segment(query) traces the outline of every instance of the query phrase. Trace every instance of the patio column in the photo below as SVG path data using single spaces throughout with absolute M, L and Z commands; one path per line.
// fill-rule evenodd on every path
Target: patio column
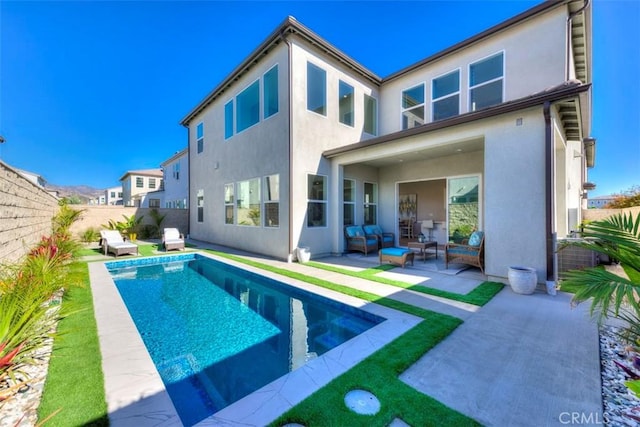
M 338 164 L 335 160 L 331 162 L 331 170 L 329 198 L 328 202 L 329 206 L 329 228 L 332 238 L 332 255 L 341 255 L 344 250 L 344 240 L 342 228 L 343 220 L 343 171 L 343 166 Z

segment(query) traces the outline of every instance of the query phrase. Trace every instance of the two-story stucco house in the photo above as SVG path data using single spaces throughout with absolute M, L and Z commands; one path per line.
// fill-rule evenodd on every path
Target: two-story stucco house
M 123 190 L 121 185 L 120 186 L 108 188 L 104 190 L 104 200 L 105 198 L 104 204 L 109 205 L 118 205 L 122 204 L 123 196 Z
M 163 172 L 164 192 L 164 208 L 179 209 L 188 209 L 188 183 L 189 175 L 188 148 L 185 148 L 172 156 L 161 164 Z
M 161 169 L 151 169 L 128 171 L 119 179 L 122 185 L 122 198 L 124 206 L 151 207 L 160 208 L 160 199 L 146 196 L 150 193 L 157 192 L 163 190 L 163 173 Z
M 510 264 L 536 267 L 540 283 L 555 278 L 555 240 L 568 234 L 581 219 L 587 168 L 594 163 L 595 141 L 591 136 L 591 9 L 586 0 L 545 2 L 485 31 L 382 79 L 291 17 L 287 19 L 181 121 L 189 130 L 190 209 L 190 234 L 194 238 L 286 259 L 300 246 L 309 246 L 313 258 L 345 252 L 344 225 L 377 223 L 385 230 L 394 231 L 399 245 L 398 222 L 408 213 L 416 223 L 432 219 L 439 244 L 476 228 L 485 231 L 485 273 L 490 277 L 505 278 Z

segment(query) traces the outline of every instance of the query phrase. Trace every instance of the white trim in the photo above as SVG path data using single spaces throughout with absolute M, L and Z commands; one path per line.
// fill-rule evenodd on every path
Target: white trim
M 430 87 L 431 91 L 430 112 L 430 121 L 433 122 L 434 120 L 434 103 L 448 98 L 453 96 L 458 95 L 458 113 L 455 115 L 460 115 L 462 107 L 462 96 L 461 98 L 462 90 L 462 67 L 458 67 L 450 71 L 441 74 L 431 78 L 431 83 Z M 458 72 L 458 91 L 438 98 L 434 98 L 433 88 L 433 84 L 434 80 L 447 76 L 456 72 Z
M 356 104 L 355 100 L 356 98 L 356 90 L 355 86 L 347 82 L 340 78 L 338 78 L 337 93 L 337 109 L 338 123 L 347 127 L 351 128 L 355 128 Z M 350 87 L 351 89 L 352 110 L 351 113 L 352 124 L 345 123 L 341 121 L 340 108 L 340 89 L 341 83 Z
M 241 90 L 237 92 L 234 98 L 234 108 L 235 112 L 234 117 L 234 127 L 235 131 L 234 135 L 239 135 L 244 132 L 261 123 L 262 111 L 262 103 L 261 78 L 259 77 L 252 81 Z M 238 103 L 237 99 L 240 94 L 257 82 L 258 84 L 258 121 L 238 132 L 237 126 L 238 114 Z
M 281 110 L 280 107 L 280 102 L 281 98 L 280 93 L 280 69 L 279 64 L 280 63 L 276 62 L 262 74 L 262 87 L 260 92 L 261 98 L 261 103 L 260 107 L 261 111 L 261 121 L 265 121 L 279 114 Z M 277 83 L 278 89 L 277 87 L 278 97 L 278 111 L 275 113 L 265 118 L 264 104 L 265 100 L 264 99 L 264 87 L 265 89 L 264 79 L 265 75 L 269 72 L 276 67 L 278 68 L 277 77 Z
M 503 49 L 469 63 L 467 67 L 467 104 L 468 112 L 477 111 L 472 109 L 472 101 L 471 92 L 472 90 L 495 82 L 502 79 L 502 98 L 500 103 L 505 103 L 505 92 L 506 84 L 505 86 L 506 74 L 506 51 Z M 470 79 L 471 81 L 471 66 L 499 55 L 502 54 L 502 77 L 496 78 L 471 86 Z
M 363 132 L 369 135 L 374 136 L 378 136 L 379 132 L 379 100 L 371 94 L 364 93 L 362 98 L 363 108 Z M 375 134 L 371 134 L 364 129 L 366 121 L 366 109 L 364 104 L 365 102 L 365 95 L 375 100 L 376 109 L 375 110 Z
M 305 210 L 305 216 L 306 220 L 304 223 L 304 229 L 318 229 L 329 228 L 330 221 L 329 220 L 329 179 L 329 175 L 316 172 L 306 172 L 306 192 L 307 204 Z M 308 208 L 310 202 L 317 203 L 324 203 L 325 207 L 325 226 L 308 226 Z M 310 175 L 325 177 L 325 192 L 326 192 L 324 200 L 318 199 L 310 199 L 309 196 L 308 179 Z
M 309 60 L 308 57 L 306 61 L 307 65 L 306 69 L 305 90 L 305 107 L 306 111 L 325 118 L 328 118 L 329 111 L 328 104 L 328 74 L 326 69 Z M 318 113 L 314 111 L 309 109 L 308 91 L 309 83 L 309 70 L 308 65 L 310 64 L 314 66 L 321 70 L 325 72 L 325 79 L 324 83 L 325 87 L 325 94 L 324 98 L 325 114 Z
M 403 123 L 404 113 L 413 109 L 417 108 L 421 105 L 425 108 L 423 120 L 425 125 L 426 121 L 426 98 L 427 100 L 426 91 L 426 81 L 421 82 L 401 90 L 400 93 L 400 108 L 401 106 L 400 115 L 400 120 L 399 127 L 401 130 L 405 130 Z M 403 108 L 403 97 L 404 92 L 416 88 L 422 85 L 423 89 L 423 97 L 424 99 L 422 104 L 417 105 L 410 108 Z

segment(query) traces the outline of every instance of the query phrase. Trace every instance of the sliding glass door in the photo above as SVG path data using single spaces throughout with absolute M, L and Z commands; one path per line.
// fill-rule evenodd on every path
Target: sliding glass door
M 467 176 L 469 177 L 449 178 L 447 184 L 448 230 L 448 240 L 457 243 L 468 238 L 473 231 L 479 229 L 479 186 L 480 180 L 478 176 Z

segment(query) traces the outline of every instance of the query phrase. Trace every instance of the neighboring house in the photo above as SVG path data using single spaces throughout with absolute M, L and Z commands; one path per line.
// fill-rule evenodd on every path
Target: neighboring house
M 36 185 L 42 188 L 44 188 L 45 187 L 47 183 L 45 179 L 40 175 L 35 173 L 20 169 L 16 168 L 13 169 L 26 179 L 30 181 Z
M 183 150 L 178 152 L 161 164 L 164 175 L 164 208 L 181 209 L 189 209 L 188 199 L 189 170 L 188 157 L 188 147 Z
M 104 190 L 104 200 L 105 198 L 104 204 L 109 205 L 122 205 L 123 195 L 123 190 L 121 186 L 114 187 L 108 188 Z
M 588 199 L 587 206 L 589 208 L 595 208 L 599 209 L 603 208 L 607 205 L 615 200 L 615 196 L 613 195 L 602 195 L 604 196 L 599 196 L 591 198 Z
M 148 207 L 149 204 L 154 205 L 158 205 L 149 207 L 160 207 L 161 200 L 155 198 L 147 199 L 147 193 L 162 191 L 163 187 L 163 174 L 161 169 L 148 169 L 144 170 L 127 171 L 120 179 L 122 185 L 122 198 L 124 206 Z M 142 199 L 147 200 L 145 204 Z
M 539 281 L 555 280 L 556 238 L 567 236 L 581 219 L 587 170 L 594 163 L 595 141 L 591 136 L 591 7 L 588 1 L 547 1 L 485 31 L 381 79 L 291 17 L 287 19 L 181 121 L 189 129 L 190 235 L 194 238 L 289 260 L 296 247 L 308 246 L 313 257 L 345 252 L 343 225 L 376 223 L 398 236 L 399 218 L 408 214 L 418 222 L 431 219 L 443 246 L 455 233 L 468 234 L 474 227 L 485 231 L 485 273 L 490 277 L 505 278 L 511 264 L 536 267 Z M 400 200 L 411 200 L 411 210 L 400 212 Z

